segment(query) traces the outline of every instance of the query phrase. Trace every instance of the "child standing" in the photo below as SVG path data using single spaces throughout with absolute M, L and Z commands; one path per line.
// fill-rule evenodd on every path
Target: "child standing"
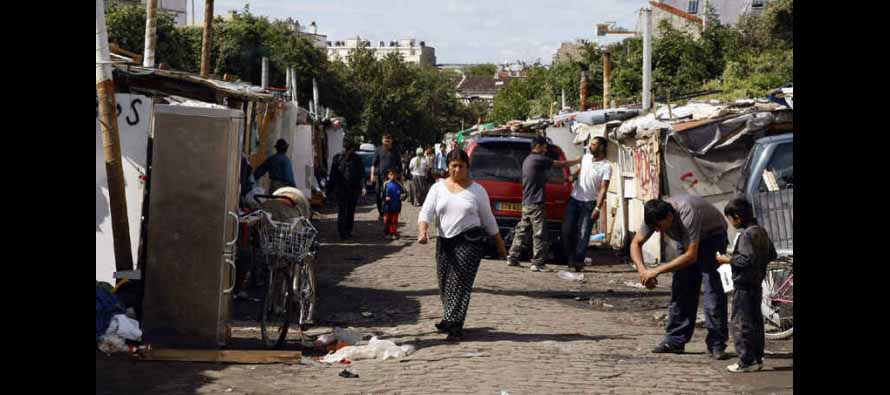
M 762 284 L 768 263 L 777 258 L 776 250 L 765 229 L 757 224 L 751 204 L 743 199 L 734 199 L 724 208 L 724 214 L 732 225 L 739 231 L 732 256 L 720 255 L 717 260 L 721 264 L 731 264 L 733 287 L 731 322 L 735 348 L 739 356 L 739 362 L 727 367 L 728 371 L 737 373 L 758 371 L 762 368 L 765 342 L 764 331 L 764 322 L 761 310 L 762 292 Z
M 383 206 L 385 227 L 384 230 L 385 234 L 393 240 L 398 240 L 399 236 L 397 231 L 398 227 L 398 220 L 401 209 L 401 202 L 405 194 L 404 189 L 398 180 L 399 176 L 396 169 L 389 169 L 387 173 L 388 179 L 384 185 L 384 202 Z

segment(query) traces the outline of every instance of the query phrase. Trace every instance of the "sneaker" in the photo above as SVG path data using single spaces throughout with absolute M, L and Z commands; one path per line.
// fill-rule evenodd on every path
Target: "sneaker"
M 740 363 L 736 363 L 726 367 L 729 372 L 738 373 L 753 372 L 761 370 L 762 366 L 758 364 L 754 364 L 745 366 Z
M 507 266 L 511 266 L 516 267 L 520 266 L 520 264 L 518 260 L 513 260 L 515 259 L 507 258 L 508 262 Z
M 724 360 L 729 359 L 729 355 L 723 350 L 712 350 L 710 353 L 710 357 L 716 360 Z
M 537 265 L 533 264 L 530 266 L 530 270 L 533 272 L 549 272 L 549 269 L 545 268 L 547 267 L 543 265 Z
M 684 353 L 684 346 L 675 346 L 665 343 L 661 343 L 652 350 L 652 353 L 669 353 L 680 354 Z
M 584 259 L 584 264 L 587 265 L 592 265 L 593 261 L 592 258 L 588 257 Z
M 442 320 L 435 324 L 435 326 L 437 330 L 437 332 L 442 333 L 446 333 L 449 331 L 450 327 L 450 323 L 444 320 Z

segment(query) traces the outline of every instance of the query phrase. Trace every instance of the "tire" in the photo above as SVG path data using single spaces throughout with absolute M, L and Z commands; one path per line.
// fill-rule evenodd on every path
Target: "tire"
M 304 262 L 299 265 L 299 275 L 297 276 L 295 289 L 298 291 L 294 299 L 296 303 L 296 311 L 300 328 L 303 332 L 314 323 L 314 316 L 316 301 L 317 289 L 314 268 L 314 258 L 308 256 Z
M 281 266 L 276 265 L 269 268 L 269 276 L 267 280 L 267 290 L 262 307 L 260 327 L 262 342 L 267 349 L 279 349 L 284 345 L 290 322 L 291 310 L 289 302 L 292 298 L 292 276 L 288 265 Z
M 784 300 L 793 300 L 793 277 L 786 289 L 779 289 L 789 276 L 793 276 L 793 268 L 792 263 L 784 262 L 774 262 L 769 265 L 762 285 L 763 291 L 761 308 L 764 319 L 764 334 L 765 338 L 773 340 L 787 339 L 793 335 L 793 304 L 773 301 L 774 298 L 780 298 Z

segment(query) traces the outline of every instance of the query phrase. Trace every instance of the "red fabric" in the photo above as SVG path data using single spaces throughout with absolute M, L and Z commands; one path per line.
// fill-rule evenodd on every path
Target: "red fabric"
M 384 213 L 385 229 L 385 234 L 390 235 L 396 234 L 398 227 L 398 223 L 399 213 Z

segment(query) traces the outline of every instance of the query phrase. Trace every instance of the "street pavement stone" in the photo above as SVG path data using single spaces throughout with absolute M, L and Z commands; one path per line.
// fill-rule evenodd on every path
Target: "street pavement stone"
M 334 325 L 348 325 L 399 344 L 414 344 L 416 352 L 400 360 L 363 360 L 330 366 L 310 361 L 295 365 L 228 365 L 173 363 L 140 363 L 118 358 L 113 365 L 102 361 L 104 374 L 99 371 L 100 360 L 106 356 L 97 356 L 97 393 L 295 394 L 300 393 L 371 394 L 677 394 L 700 393 L 728 394 L 758 392 L 756 380 L 747 384 L 734 379 L 724 369 L 733 360 L 713 361 L 706 356 L 703 328 L 698 328 L 684 355 L 649 353 L 663 336 L 663 328 L 651 319 L 654 314 L 666 312 L 665 293 L 669 293 L 670 276 L 659 278 L 661 285 L 653 292 L 620 285 L 635 276 L 627 264 L 605 267 L 587 266 L 585 282 L 564 281 L 555 273 L 532 273 L 524 261 L 521 267 L 508 267 L 505 261 L 483 260 L 477 277 L 465 325 L 465 341 L 449 344 L 432 326 L 443 316 L 435 274 L 435 241 L 423 246 L 415 242 L 418 207 L 403 205 L 400 241 L 385 240 L 375 210 L 368 206 L 359 207 L 354 240 L 339 242 L 336 237 L 336 211 L 326 209 L 318 223 L 322 244 L 318 265 L 319 298 L 318 325 L 307 334 L 329 333 Z M 620 298 L 636 303 L 650 293 L 660 296 L 661 302 L 633 309 L 634 305 L 590 306 L 589 297 Z M 786 371 L 778 392 L 791 393 L 791 373 Z M 337 374 L 346 367 L 361 377 L 341 378 Z M 235 330 L 235 335 L 258 338 L 259 332 Z M 166 380 L 153 379 L 153 374 L 167 374 Z M 294 341 L 287 349 L 299 349 Z M 565 265 L 550 268 L 565 270 Z

